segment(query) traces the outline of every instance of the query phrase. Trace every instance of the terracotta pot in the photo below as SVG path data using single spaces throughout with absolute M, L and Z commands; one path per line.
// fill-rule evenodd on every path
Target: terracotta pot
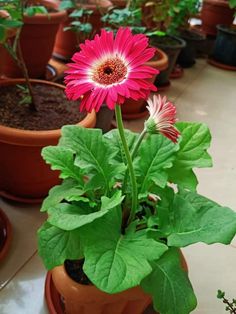
M 81 285 L 72 280 L 67 274 L 63 266 L 57 266 L 52 271 L 52 276 L 54 284 L 57 290 L 64 299 L 66 314 L 103 314 L 107 313 L 112 314 L 141 314 L 151 302 L 151 297 L 148 295 L 139 287 L 132 288 L 120 293 L 114 294 L 108 294 L 99 290 L 94 285 Z
M 146 101 L 142 99 L 137 101 L 131 100 L 133 99 L 127 99 L 123 105 L 121 107 L 122 111 L 122 115 L 124 119 L 137 119 L 142 117 L 146 115 Z M 158 48 L 156 48 L 156 53 L 153 59 L 147 62 L 146 65 L 147 65 L 159 70 L 161 72 L 167 69 L 168 67 L 168 58 L 165 52 Z M 152 76 L 154 77 L 150 80 L 153 84 L 157 76 Z
M 234 9 L 229 8 L 229 4 L 228 1 L 224 0 L 204 0 L 203 3 L 201 14 L 202 26 L 202 30 L 208 35 L 214 35 L 214 37 L 217 33 L 216 25 L 219 24 L 223 24 L 229 27 L 232 23 L 234 18 Z
M 69 31 L 64 31 L 64 28 L 69 26 L 73 19 L 69 17 L 71 10 L 67 10 L 67 17 L 65 21 L 61 23 L 56 37 L 55 44 L 53 49 L 53 53 L 54 57 L 65 60 L 69 60 L 72 56 L 78 49 L 78 44 L 77 40 L 76 35 L 73 31 L 67 30 Z M 82 4 L 81 6 L 86 9 L 92 10 L 94 12 L 90 16 L 88 22 L 92 24 L 93 30 L 91 36 L 94 36 L 94 34 L 99 33 L 104 23 L 101 20 L 101 13 L 105 13 L 112 4 L 109 0 L 91 0 L 86 4 Z
M 39 199 L 45 197 L 51 187 L 59 183 L 58 172 L 51 171 L 49 166 L 44 161 L 41 156 L 41 151 L 43 147 L 57 144 L 61 134 L 60 129 L 45 131 L 35 131 L 16 129 L 0 125 L 0 174 L 0 194 L 12 198 L 12 196 L 19 199 Z M 78 125 L 88 128 L 94 127 L 96 122 L 96 116 L 95 112 L 90 113 Z M 54 86 L 64 90 L 65 86 L 45 81 L 35 80 L 31 80 L 32 83 L 39 83 L 49 86 Z M 1 82 L 1 85 L 11 85 L 20 84 L 24 82 L 23 78 Z
M 45 74 L 46 70 L 46 66 L 48 62 L 51 57 L 55 39 L 60 24 L 66 17 L 66 11 L 62 11 L 58 12 L 60 11 L 49 13 L 48 15 L 44 14 L 37 14 L 33 16 L 24 16 L 24 24 L 20 36 L 20 42 L 22 50 L 23 57 L 27 67 L 29 74 L 30 78 L 43 78 Z M 18 67 L 15 62 L 7 52 L 6 54 L 6 58 L 4 61 L 4 66 L 1 74 L 10 77 L 22 77 L 21 71 Z M 55 1 L 39 1 L 49 9 L 54 10 L 58 7 L 58 3 Z

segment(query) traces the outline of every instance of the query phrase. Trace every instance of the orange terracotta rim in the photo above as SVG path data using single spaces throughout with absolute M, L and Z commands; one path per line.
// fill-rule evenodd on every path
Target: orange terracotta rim
M 236 71 L 236 66 L 232 66 L 221 63 L 217 61 L 212 58 L 208 58 L 207 62 L 212 65 L 221 69 L 229 71 Z
M 52 314 L 65 314 L 62 303 L 60 294 L 57 291 L 53 282 L 52 277 L 51 271 L 48 271 L 46 277 L 44 291 L 45 298 L 49 313 Z
M 65 20 L 67 16 L 67 12 L 64 10 L 58 10 L 59 5 L 58 1 L 46 0 L 42 0 L 38 2 L 44 5 L 49 9 L 53 9 L 57 12 L 53 12 L 46 14 L 36 14 L 33 16 L 24 15 L 24 23 L 29 24 L 58 24 Z M 37 2 L 36 2 L 37 4 L 39 3 Z
M 37 131 L 23 130 L 0 125 L 0 141 L 6 143 L 10 143 L 19 145 L 24 146 L 42 146 L 51 145 L 52 141 L 57 141 L 61 133 L 60 129 L 44 131 Z M 92 113 L 88 113 L 84 119 L 78 123 L 79 126 L 86 127 L 94 127 L 96 122 L 96 115 L 95 111 L 90 112 Z M 34 79 L 29 80 L 34 84 L 42 84 L 57 87 L 64 90 L 65 86 L 60 84 L 48 81 Z M 4 86 L 8 85 L 12 85 L 24 83 L 26 81 L 23 79 L 4 79 L 0 81 L 0 85 Z
M 165 52 L 158 48 L 154 47 L 156 49 L 155 56 L 158 59 L 151 60 L 147 62 L 147 65 L 158 69 L 159 71 L 163 71 L 163 70 L 167 69 L 168 65 L 168 57 Z
M 7 254 L 10 247 L 11 242 L 12 238 L 12 227 L 9 220 L 7 216 L 1 208 L 0 209 L 0 220 L 2 220 L 4 231 L 3 230 L 4 236 L 4 241 L 3 245 L 0 249 L 0 261 L 4 259 Z
M 26 198 L 13 195 L 3 190 L 0 190 L 0 196 L 9 200 L 15 201 L 20 203 L 33 204 L 41 204 L 43 202 L 44 198 Z

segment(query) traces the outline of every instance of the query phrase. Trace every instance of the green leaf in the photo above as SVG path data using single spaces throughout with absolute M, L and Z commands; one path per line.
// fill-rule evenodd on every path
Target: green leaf
M 81 227 L 85 225 L 89 224 L 95 220 L 105 215 L 109 210 L 114 208 L 119 205 L 120 205 L 124 197 L 121 196 L 121 192 L 119 190 L 112 198 L 102 197 L 101 202 L 101 209 L 98 211 L 94 211 L 92 208 L 85 204 L 79 205 L 74 205 L 63 203 L 56 205 L 55 207 L 48 210 L 49 214 L 48 222 L 55 226 L 64 230 L 73 230 Z
M 126 164 L 126 160 L 125 155 L 119 133 L 120 132 L 116 129 L 114 129 L 104 134 L 105 139 L 106 139 L 108 144 L 117 149 L 118 152 L 115 156 L 115 160 L 118 162 Z M 139 133 L 135 133 L 128 130 L 125 130 L 125 136 L 128 146 L 129 150 L 131 151 L 139 135 L 137 134 Z
M 47 7 L 41 6 L 28 6 L 30 7 L 26 7 L 24 10 L 24 13 L 29 16 L 34 16 L 36 14 L 48 14 L 48 12 L 46 8 Z
M 59 8 L 61 10 L 65 10 L 70 9 L 75 7 L 75 5 L 73 1 L 68 0 L 65 0 L 61 1 Z
M 152 263 L 153 270 L 151 274 L 141 282 L 141 286 L 144 290 L 146 292 L 152 295 L 155 310 L 163 314 L 188 314 L 196 308 L 197 302 L 196 298 L 186 272 L 183 269 L 180 262 L 180 255 L 178 250 L 172 248 L 167 251 L 159 260 Z
M 99 289 L 108 293 L 116 293 L 138 285 L 139 285 L 142 279 L 148 275 L 151 271 L 150 261 L 157 259 L 167 250 L 167 246 L 152 239 L 148 239 L 145 231 L 129 232 L 125 234 L 121 234 L 121 211 L 117 209 L 110 212 L 94 224 L 89 225 L 81 234 L 85 258 L 84 271 L 89 278 Z
M 78 184 L 77 182 L 71 179 L 70 179 L 63 181 L 61 185 L 58 185 L 50 189 L 49 194 L 44 200 L 42 206 L 41 210 L 42 212 L 47 211 L 51 208 L 55 207 L 58 204 L 63 200 L 69 198 L 73 196 L 80 196 L 84 194 L 85 192 Z
M 193 192 L 181 191 L 181 193 L 176 195 L 175 196 L 173 204 L 173 212 L 172 229 L 171 233 L 168 237 L 168 245 L 178 247 L 182 247 L 199 242 L 203 242 L 208 244 L 217 243 L 229 244 L 235 235 L 236 233 L 236 213 L 227 207 L 223 207 L 212 201 L 198 194 Z
M 134 163 L 135 171 L 138 176 L 138 182 L 140 186 L 140 193 L 143 193 L 148 190 L 153 183 L 162 187 L 166 185 L 168 178 L 167 174 L 166 169 L 171 167 L 175 157 L 174 152 L 178 149 L 178 145 L 175 144 L 164 136 L 155 134 L 150 136 L 144 141 L 142 143 L 139 150 L 139 157 Z
M 82 9 L 77 9 L 73 11 L 69 16 L 73 18 L 79 18 L 83 16 L 84 10 Z
M 104 189 L 106 194 L 109 188 L 115 181 L 115 177 L 120 170 L 121 165 L 114 165 L 113 158 L 117 152 L 115 148 L 108 144 L 105 140 L 102 135 L 102 131 L 98 129 L 88 129 L 77 126 L 64 126 L 62 129 L 62 137 L 60 140 L 60 146 L 71 148 L 76 154 L 75 165 L 79 167 L 84 170 L 87 174 L 96 178 L 96 182 L 100 182 L 100 187 Z
M 81 184 L 83 185 L 83 177 L 81 173 L 81 171 L 78 167 L 74 165 L 74 151 L 68 148 L 59 146 L 50 146 L 43 148 L 42 153 L 43 158 L 46 162 L 47 163 L 51 164 L 51 169 L 54 170 L 59 170 L 61 171 L 60 178 L 66 179 L 67 178 L 72 178 L 76 180 Z
M 208 128 L 205 124 L 198 123 L 182 122 L 175 124 L 181 133 L 180 148 L 176 154 L 176 158 L 173 164 L 173 167 L 168 170 L 169 176 L 169 181 L 176 183 L 180 186 L 188 188 L 194 190 L 197 184 L 197 180 L 191 168 L 212 167 L 212 161 L 210 155 L 206 152 L 210 145 L 211 137 L 210 132 Z M 188 176 L 188 178 L 185 177 Z
M 51 269 L 58 265 L 62 265 L 66 259 L 79 259 L 84 255 L 81 248 L 79 235 L 77 230 L 71 231 L 65 231 L 51 225 L 47 222 L 45 222 L 38 231 L 38 251 L 43 260 L 44 264 L 47 269 Z

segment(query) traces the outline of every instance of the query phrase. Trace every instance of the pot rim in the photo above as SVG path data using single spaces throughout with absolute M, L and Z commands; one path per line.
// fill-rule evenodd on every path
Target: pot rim
M 157 43 L 157 45 L 159 48 L 163 48 L 164 47 L 168 49 L 168 48 L 173 49 L 175 50 L 184 48 L 186 45 L 186 41 L 183 39 L 177 36 L 170 35 L 166 35 L 164 36 L 169 37 L 176 40 L 178 43 L 177 45 L 173 45 L 160 43 Z
M 153 47 L 156 49 L 155 54 L 158 58 L 157 60 L 151 60 L 147 62 L 147 65 L 153 67 L 157 68 L 159 71 L 163 71 L 163 70 L 167 69 L 169 63 L 168 61 L 168 57 L 166 53 L 162 50 L 156 47 Z
M 61 134 L 61 129 L 36 131 L 34 130 L 26 130 L 8 127 L 0 124 L 0 141 L 6 143 L 10 143 L 19 145 L 24 146 L 35 146 L 48 145 L 59 138 Z M 73 125 L 78 125 L 83 127 L 87 127 L 90 125 L 95 126 L 96 120 L 96 114 L 94 110 L 92 112 L 87 114 L 85 118 L 77 124 Z M 57 83 L 35 79 L 29 79 L 33 84 L 37 83 L 57 87 L 64 90 L 65 86 Z M 0 86 L 13 85 L 25 82 L 25 79 L 5 79 L 0 82 Z
M 29 16 L 25 14 L 23 20 L 24 24 L 58 24 L 65 20 L 67 16 L 67 14 L 66 10 L 59 10 L 59 4 L 57 1 L 47 0 L 41 0 L 40 3 L 44 4 L 47 8 L 56 10 L 56 12 L 49 12 L 48 14 L 44 14 L 38 13 L 32 16 Z
M 229 26 L 222 24 L 218 24 L 216 27 L 218 31 L 222 31 L 221 32 L 235 36 L 236 36 L 236 27 L 235 30 L 233 30 L 229 29 Z

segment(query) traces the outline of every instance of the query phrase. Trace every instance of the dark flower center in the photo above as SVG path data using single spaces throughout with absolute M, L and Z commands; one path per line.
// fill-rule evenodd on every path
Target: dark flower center
M 107 85 L 109 85 L 123 81 L 126 77 L 127 72 L 127 68 L 123 61 L 119 58 L 118 57 L 114 57 L 114 58 L 107 59 L 107 60 L 100 64 L 94 69 L 92 79 L 96 82 L 100 84 Z

